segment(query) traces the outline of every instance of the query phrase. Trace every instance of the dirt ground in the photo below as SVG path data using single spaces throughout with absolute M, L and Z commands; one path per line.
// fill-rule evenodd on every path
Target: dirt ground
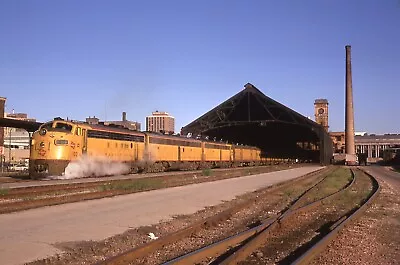
M 329 245 L 327 249 L 314 260 L 312 264 L 399 264 L 400 256 L 400 198 L 399 193 L 400 187 L 380 180 L 381 190 L 376 200 L 369 208 L 365 214 L 346 226 L 336 239 Z M 30 265 L 53 264 L 91 264 L 96 261 L 101 260 L 106 256 L 112 256 L 152 240 L 147 235 L 151 232 L 157 236 L 161 236 L 176 231 L 224 210 L 242 201 L 260 196 L 256 191 L 244 195 L 234 200 L 212 207 L 207 208 L 189 216 L 178 216 L 170 221 L 151 226 L 132 229 L 120 235 L 97 242 L 65 242 L 57 245 L 64 253 L 51 258 L 30 263 Z M 287 197 L 292 191 L 288 190 L 280 194 Z M 278 212 L 280 207 L 271 207 L 271 212 Z
M 119 195 L 152 190 L 186 185 L 198 183 L 216 181 L 224 179 L 276 171 L 299 167 L 299 164 L 282 164 L 267 166 L 234 168 L 227 170 L 220 170 L 216 169 L 204 170 L 201 172 L 190 172 L 173 175 L 169 174 L 150 177 L 144 175 L 139 178 L 129 179 L 118 179 L 107 181 L 101 181 L 96 182 L 68 184 L 10 189 L 0 189 L 0 213 L 7 213 L 35 208 L 87 200 L 97 199 Z
M 76 242 L 64 242 L 55 246 L 65 251 L 64 254 L 59 255 L 46 260 L 37 261 L 30 264 L 88 264 L 92 264 L 107 257 L 114 256 L 127 250 L 151 241 L 149 237 L 149 233 L 154 233 L 158 238 L 184 228 L 194 223 L 202 221 L 207 218 L 248 200 L 252 200 L 257 201 L 262 192 L 263 200 L 259 200 L 259 205 L 265 205 L 266 203 L 270 205 L 269 212 L 263 211 L 260 215 L 268 215 L 276 213 L 285 207 L 290 200 L 289 196 L 295 196 L 302 193 L 303 189 L 298 185 L 289 182 L 286 187 L 286 191 L 282 191 L 280 185 L 275 192 L 271 194 L 271 187 L 259 192 L 251 192 L 238 197 L 234 200 L 228 201 L 212 207 L 208 207 L 192 215 L 177 216 L 172 220 L 160 223 L 156 225 L 142 227 L 129 230 L 120 235 L 114 236 L 102 241 Z M 242 217 L 251 216 L 250 209 L 244 208 Z M 220 233 L 221 228 L 218 224 L 215 230 L 211 230 L 223 237 L 225 235 Z M 209 241 L 209 237 L 202 237 L 204 242 Z M 145 264 L 157 264 L 147 260 Z M 312 183 L 307 177 L 306 183 Z M 264 219 L 259 215 L 257 219 L 259 218 Z M 142 260 L 139 264 L 144 264 Z M 229 223 L 234 222 L 230 219 Z

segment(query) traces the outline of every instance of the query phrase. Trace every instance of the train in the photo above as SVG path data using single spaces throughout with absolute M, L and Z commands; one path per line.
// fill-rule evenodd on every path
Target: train
M 147 172 L 156 172 L 174 170 L 193 170 L 205 168 L 249 166 L 265 164 L 273 161 L 263 156 L 261 151 L 258 147 L 183 137 L 158 133 L 134 131 L 117 125 L 92 124 L 56 118 L 43 124 L 32 135 L 30 152 L 29 171 L 31 178 L 39 178 L 47 176 L 63 176 L 69 163 L 80 160 L 84 157 L 97 161 L 105 161 L 120 162 L 129 167 L 128 173 Z

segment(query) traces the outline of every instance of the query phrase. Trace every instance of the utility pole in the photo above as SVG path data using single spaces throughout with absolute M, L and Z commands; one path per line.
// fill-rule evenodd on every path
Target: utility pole
M 9 128 L 9 167 L 11 164 L 11 140 L 12 132 L 12 128 Z
M 0 149 L 1 168 L 1 172 L 5 171 L 4 170 L 5 155 L 4 148 L 4 138 L 5 128 L 1 127 L 0 130 Z M 0 118 L 4 118 L 5 107 L 6 99 L 5 97 L 0 97 Z
M 1 173 L 5 172 L 4 171 L 4 155 L 3 154 L 4 150 L 4 146 L 1 151 L 0 157 L 1 161 Z

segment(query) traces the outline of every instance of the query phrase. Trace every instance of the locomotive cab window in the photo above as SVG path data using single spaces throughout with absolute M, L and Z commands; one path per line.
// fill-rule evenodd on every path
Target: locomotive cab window
M 50 129 L 53 127 L 53 122 L 49 122 L 44 124 L 40 127 L 43 129 L 49 130 Z
M 69 132 L 73 131 L 72 130 L 72 125 L 67 124 L 65 123 L 57 122 L 54 128 L 57 129 Z

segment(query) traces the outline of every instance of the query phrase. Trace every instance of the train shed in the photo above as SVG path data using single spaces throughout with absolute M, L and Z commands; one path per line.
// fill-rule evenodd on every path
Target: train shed
M 194 137 L 213 139 L 216 141 L 226 141 L 236 144 L 243 144 L 257 146 L 262 149 L 264 155 L 268 157 L 287 158 L 298 159 L 301 161 L 308 161 L 323 164 L 330 164 L 332 156 L 332 141 L 328 134 L 321 125 L 268 97 L 253 85 L 248 82 L 243 90 L 200 117 L 181 129 L 181 134 L 186 135 L 190 134 Z

